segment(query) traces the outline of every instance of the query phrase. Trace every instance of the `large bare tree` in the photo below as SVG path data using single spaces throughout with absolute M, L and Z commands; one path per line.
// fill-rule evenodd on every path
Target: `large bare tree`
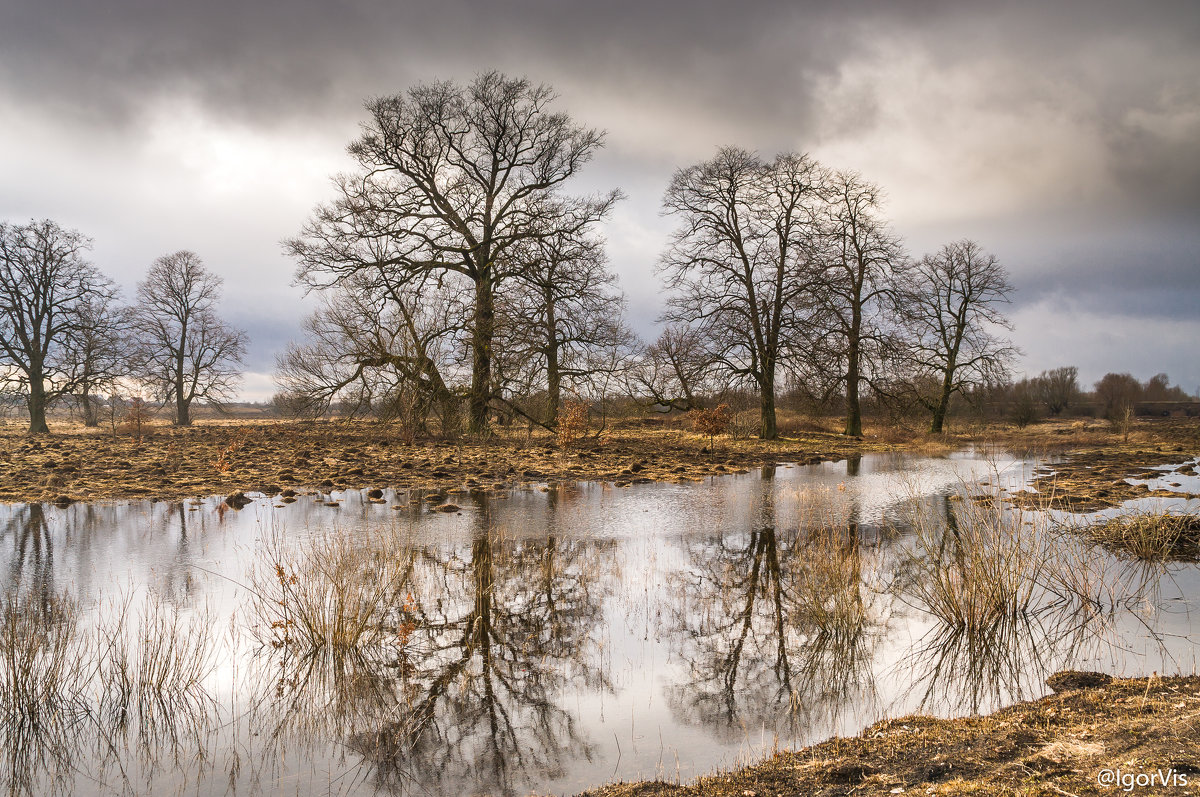
M 132 314 L 131 325 L 138 341 L 136 354 L 137 372 L 157 399 L 174 404 L 176 425 L 190 426 L 192 402 L 198 400 L 219 405 L 231 397 L 241 377 L 241 366 L 246 344 L 245 333 L 229 326 L 216 315 L 216 305 L 220 297 L 222 279 L 208 270 L 194 252 L 181 251 L 155 259 L 145 278 L 137 287 L 138 302 Z
M 907 282 L 902 301 L 913 338 L 910 345 L 915 382 L 936 385 L 933 391 L 917 391 L 916 397 L 932 414 L 930 433 L 941 433 L 952 396 L 1004 378 L 1009 363 L 1019 352 L 998 330 L 1012 328 L 1002 311 L 1013 289 L 1005 269 L 994 255 L 987 253 L 973 240 L 961 240 L 944 246 L 935 254 L 926 256 L 916 263 Z
M 83 327 L 81 311 L 87 302 L 111 297 L 114 292 L 113 284 L 83 257 L 91 245 L 90 239 L 76 231 L 64 229 L 50 219 L 20 225 L 0 223 L 0 366 L 3 370 L 3 379 L 25 395 L 30 418 L 29 434 L 49 433 L 45 411 L 52 400 L 76 388 L 79 379 L 71 358 L 71 342 Z
M 749 151 L 726 146 L 712 160 L 676 171 L 666 192 L 662 207 L 681 222 L 660 262 L 673 294 L 665 320 L 693 325 L 726 373 L 749 382 L 760 392 L 761 438 L 776 438 L 776 385 L 792 349 L 805 338 L 819 271 L 814 267 L 812 244 L 816 231 L 821 171 L 806 155 L 784 154 L 767 163 Z
M 824 276 L 821 287 L 825 313 L 819 359 L 828 360 L 826 373 L 839 374 L 846 401 L 845 435 L 862 435 L 860 389 L 864 383 L 880 390 L 881 363 L 895 348 L 895 325 L 891 322 L 896 272 L 902 270 L 905 259 L 901 242 L 889 229 L 880 212 L 881 194 L 879 189 L 854 172 L 837 172 L 826 184 L 827 203 L 823 246 Z
M 336 178 L 337 197 L 331 204 L 319 207 L 299 237 L 284 244 L 299 262 L 298 281 L 310 287 L 326 286 L 361 270 L 389 269 L 399 279 L 462 279 L 471 299 L 470 339 L 472 367 L 469 394 L 470 431 L 485 434 L 493 391 L 493 348 L 496 320 L 496 295 L 520 261 L 509 254 L 519 244 L 548 234 L 582 232 L 606 214 L 620 194 L 569 199 L 560 192 L 564 183 L 580 171 L 603 142 L 601 132 L 577 125 L 566 114 L 550 110 L 555 96 L 550 87 L 488 71 L 464 87 L 448 81 L 416 86 L 405 93 L 369 101 L 370 119 L 349 149 L 362 171 Z

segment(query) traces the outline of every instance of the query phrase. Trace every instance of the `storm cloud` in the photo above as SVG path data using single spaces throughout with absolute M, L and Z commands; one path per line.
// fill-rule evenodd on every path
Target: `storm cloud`
M 605 230 L 636 329 L 651 335 L 660 304 L 654 265 L 672 223 L 657 212 L 672 170 L 711 156 L 718 146 L 732 143 L 765 153 L 804 150 L 831 166 L 856 169 L 887 190 L 889 216 L 915 256 L 963 236 L 977 239 L 1008 265 L 1017 286 L 1012 313 L 1026 371 L 1077 363 L 1086 382 L 1114 369 L 1145 377 L 1164 370 L 1190 391 L 1200 386 L 1200 360 L 1194 353 L 1200 318 L 1200 9 L 1195 3 L 960 3 L 494 2 L 213 2 L 180 4 L 130 0 L 86 4 L 17 1 L 0 10 L 0 219 L 54 218 L 95 238 L 94 261 L 130 289 L 157 255 L 192 248 L 226 280 L 225 314 L 252 334 L 250 397 L 266 397 L 274 353 L 297 334 L 307 303 L 290 283 L 293 269 L 278 241 L 297 232 L 314 204 L 330 198 L 329 175 L 352 166 L 343 151 L 363 118 L 362 100 L 435 79 L 464 80 L 492 68 L 555 86 L 561 107 L 583 123 L 608 130 L 607 147 L 579 182 L 579 191 L 619 187 L 628 195 Z

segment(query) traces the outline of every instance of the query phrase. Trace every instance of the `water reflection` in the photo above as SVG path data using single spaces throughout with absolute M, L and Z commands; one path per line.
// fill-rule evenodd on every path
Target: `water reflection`
M 556 537 L 511 539 L 493 519 L 491 504 L 481 497 L 474 499 L 474 531 L 469 545 L 415 549 L 406 590 L 380 613 L 404 641 L 338 654 L 324 648 L 296 658 L 286 646 L 280 649 L 273 696 L 282 710 L 271 727 L 273 740 L 340 738 L 371 767 L 373 786 L 388 792 L 447 791 L 466 781 L 507 795 L 532 775 L 556 778 L 572 760 L 589 758 L 591 748 L 576 717 L 558 703 L 569 684 L 588 690 L 612 690 L 597 658 L 603 588 L 612 546 Z
M 514 491 L 505 498 L 458 492 L 461 514 L 432 512 L 424 496 L 390 492 L 385 506 L 348 493 L 278 507 L 262 500 L 236 513 L 218 502 L 0 507 L 3 620 L 3 789 L 10 793 L 166 793 L 287 791 L 350 794 L 573 793 L 611 779 L 653 776 L 677 749 L 685 778 L 763 751 L 754 741 L 800 745 L 919 709 L 944 714 L 976 713 L 1044 693 L 1044 677 L 1067 666 L 1129 674 L 1191 669 L 1200 566 L 1133 569 L 992 504 L 957 498 L 944 463 L 869 456 L 832 465 L 775 468 L 700 484 Z M 314 632 L 297 633 L 302 611 Z M 905 478 L 916 501 L 901 502 Z
M 808 493 L 799 498 L 807 506 L 805 527 L 782 532 L 766 524 L 746 534 L 723 534 L 683 541 L 687 565 L 671 579 L 678 600 L 671 608 L 668 633 L 679 635 L 689 677 L 671 688 L 672 709 L 686 722 L 705 724 L 729 737 L 737 737 L 747 727 L 773 727 L 775 732 L 791 740 L 812 724 L 828 723 L 849 704 L 861 705 L 874 703 L 872 664 L 875 642 L 882 630 L 882 615 L 875 609 L 871 580 L 865 577 L 864 557 L 871 556 L 871 548 L 860 539 L 852 505 L 835 501 L 826 493 Z M 775 519 L 773 493 L 764 493 L 757 518 L 769 524 Z

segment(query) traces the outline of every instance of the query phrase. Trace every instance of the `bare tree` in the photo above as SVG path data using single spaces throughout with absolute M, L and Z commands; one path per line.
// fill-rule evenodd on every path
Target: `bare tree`
M 687 411 L 703 407 L 703 393 L 709 388 L 714 359 L 695 330 L 682 324 L 668 325 L 656 341 L 645 348 L 636 367 L 631 373 L 630 392 L 646 394 L 654 402 L 673 409 Z
M 360 412 L 372 412 L 386 420 L 396 416 L 418 431 L 432 407 L 440 409 L 442 433 L 453 433 L 458 427 L 459 394 L 447 384 L 461 346 L 466 308 L 455 294 L 431 281 L 418 290 L 408 283 L 386 284 L 363 273 L 345 280 L 325 294 L 322 307 L 305 321 L 306 342 L 292 345 L 277 360 L 277 381 L 302 413 L 323 413 L 336 401 L 343 403 L 351 417 Z
M 1139 381 L 1129 373 L 1107 373 L 1094 385 L 1096 397 L 1100 404 L 1102 416 L 1106 419 L 1115 422 L 1120 422 L 1132 414 L 1135 403 L 1142 399 L 1143 387 Z
M 760 393 L 761 437 L 768 440 L 777 437 L 775 401 L 777 382 L 791 350 L 803 338 L 817 277 L 811 258 L 820 170 L 806 155 L 784 154 L 767 163 L 748 151 L 726 147 L 710 161 L 679 170 L 674 175 L 663 202 L 664 211 L 682 221 L 660 263 L 673 294 L 666 320 L 694 325 L 701 337 L 711 339 L 715 358 L 730 375 L 750 381 Z
M 319 207 L 299 238 L 286 242 L 287 249 L 299 262 L 298 280 L 311 287 L 327 285 L 363 269 L 392 271 L 394 280 L 461 277 L 472 297 L 470 332 L 472 368 L 469 402 L 471 432 L 486 433 L 493 388 L 492 370 L 497 291 L 512 274 L 506 269 L 519 263 L 509 252 L 520 243 L 557 232 L 578 233 L 605 216 L 620 194 L 569 200 L 560 193 L 562 184 L 577 173 L 602 144 L 602 133 L 575 125 L 567 115 L 549 110 L 555 95 L 549 87 L 488 72 L 464 87 L 448 82 L 419 85 L 404 93 L 368 102 L 371 118 L 349 151 L 362 167 L 361 174 L 336 178 L 338 196 L 331 205 Z
M 136 355 L 137 371 L 157 399 L 174 404 L 176 425 L 187 426 L 191 424 L 191 404 L 197 399 L 218 405 L 231 397 L 241 375 L 240 367 L 246 346 L 246 333 L 229 326 L 216 315 L 216 304 L 220 297 L 222 279 L 207 270 L 198 256 L 191 251 L 180 251 L 155 259 L 144 281 L 137 285 L 138 303 L 132 314 L 131 324 L 138 341 Z
M 944 246 L 937 254 L 924 256 L 913 269 L 902 300 L 913 337 L 911 353 L 916 380 L 932 378 L 937 387 L 933 393 L 917 392 L 917 398 L 932 414 L 930 433 L 941 433 L 952 395 L 965 392 L 989 381 L 999 381 L 1018 350 L 996 333 L 997 329 L 1011 329 L 1011 325 L 1001 311 L 1013 289 L 1006 272 L 995 256 L 984 252 L 975 241 L 961 240 Z
M 0 365 L 5 381 L 25 395 L 30 419 L 29 434 L 47 434 L 46 410 L 52 400 L 75 389 L 78 383 L 78 374 L 72 366 L 71 342 L 81 329 L 81 309 L 90 299 L 111 296 L 114 290 L 111 282 L 82 257 L 91 245 L 90 240 L 76 231 L 63 229 L 50 219 L 20 225 L 0 223 Z
M 77 310 L 78 328 L 67 342 L 67 357 L 75 377 L 74 393 L 85 426 L 91 428 L 98 426 L 100 418 L 97 391 L 107 391 L 110 402 L 120 379 L 129 374 L 131 342 L 127 333 L 129 310 L 117 305 L 115 293 L 111 291 L 97 291 L 81 302 Z
M 1034 381 L 1037 395 L 1052 416 L 1057 416 L 1078 399 L 1079 391 L 1077 380 L 1078 369 L 1072 365 L 1044 371 Z
M 828 374 L 840 374 L 846 401 L 845 435 L 862 435 L 861 386 L 865 383 L 881 393 L 882 360 L 894 353 L 896 342 L 891 310 L 894 306 L 896 272 L 904 267 L 905 256 L 900 241 L 889 229 L 880 212 L 881 194 L 880 189 L 853 172 L 837 172 L 828 182 L 825 230 L 822 257 L 824 269 L 821 287 L 824 308 L 819 358 L 828 361 L 821 370 Z
M 558 233 L 534 240 L 519 253 L 523 261 L 509 304 L 508 359 L 524 365 L 527 394 L 540 382 L 547 395 L 545 423 L 552 428 L 557 422 L 564 386 L 576 394 L 594 377 L 620 364 L 622 359 L 605 356 L 611 348 L 624 345 L 631 337 L 622 322 L 624 298 L 615 288 L 615 277 L 608 269 L 601 240 Z

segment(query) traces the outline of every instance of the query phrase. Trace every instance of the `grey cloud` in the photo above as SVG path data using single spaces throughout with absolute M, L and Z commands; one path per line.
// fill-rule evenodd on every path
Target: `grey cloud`
M 12 218 L 76 216 L 97 241 L 97 253 L 130 284 L 153 256 L 188 245 L 226 274 L 232 321 L 252 329 L 252 368 L 270 370 L 274 352 L 299 332 L 296 292 L 287 285 L 292 270 L 275 243 L 301 226 L 304 210 L 329 196 L 316 178 L 271 204 L 267 189 L 234 195 L 227 207 L 194 199 L 189 168 L 169 172 L 180 197 L 167 208 L 147 186 L 162 178 L 161 153 L 146 158 L 148 117 L 193 103 L 213 125 L 239 125 L 285 142 L 318 128 L 331 148 L 343 146 L 362 115 L 362 99 L 437 78 L 464 79 L 491 67 L 552 84 L 563 95 L 559 106 L 587 124 L 610 129 L 608 145 L 579 184 L 580 191 L 622 187 L 630 197 L 610 224 L 612 260 L 627 288 L 634 327 L 649 333 L 660 302 L 653 265 L 671 222 L 656 213 L 671 170 L 709 156 L 718 145 L 735 144 L 762 151 L 829 149 L 843 166 L 858 167 L 895 197 L 890 211 L 917 254 L 962 236 L 977 238 L 1012 268 L 1019 289 L 1016 308 L 1027 310 L 1048 297 L 1068 296 L 1098 315 L 1193 320 L 1200 303 L 1200 96 L 1200 4 L 1185 2 L 859 2 L 831 3 L 614 0 L 605 4 L 543 0 L 412 2 L 373 0 L 284 2 L 119 0 L 99 3 L 18 0 L 0 9 L 0 100 L 26 131 L 21 153 L 0 153 L 11 180 L 0 188 L 0 213 Z M 38 158 L 58 165 L 43 175 Z M 923 71 L 899 80 L 914 63 Z

